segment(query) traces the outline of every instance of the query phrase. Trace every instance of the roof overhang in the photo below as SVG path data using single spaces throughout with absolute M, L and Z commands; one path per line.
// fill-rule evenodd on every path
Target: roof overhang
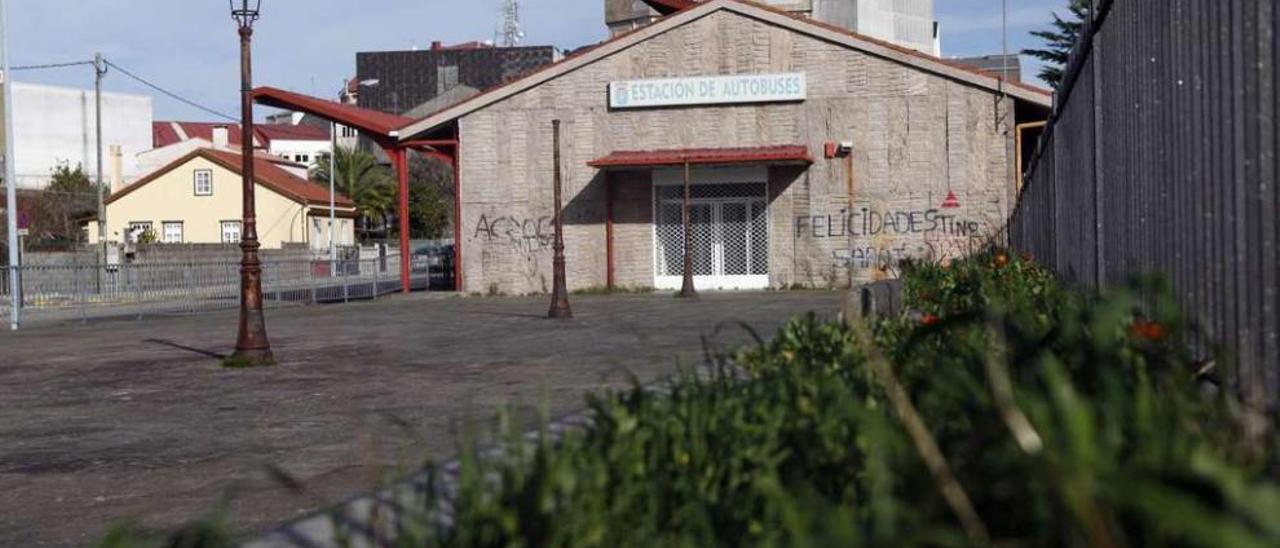
M 801 145 L 782 145 L 776 146 L 720 148 L 697 148 L 639 151 L 615 151 L 608 155 L 588 162 L 589 166 L 601 169 L 628 170 L 689 165 L 707 166 L 748 165 L 789 165 L 808 166 L 814 162 L 806 147 Z
M 367 136 L 386 141 L 395 141 L 399 134 L 398 129 L 413 122 L 410 118 L 287 91 L 271 87 L 258 87 L 253 92 L 254 101 L 259 104 L 313 115 L 360 131 Z

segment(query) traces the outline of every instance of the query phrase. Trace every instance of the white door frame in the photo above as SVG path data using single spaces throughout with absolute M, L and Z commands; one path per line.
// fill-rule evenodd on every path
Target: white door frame
M 752 203 L 763 203 L 766 228 L 766 239 L 769 239 L 770 208 L 768 202 L 769 189 L 767 166 L 744 167 L 704 168 L 690 169 L 690 185 L 739 184 L 764 184 L 765 194 L 759 197 L 711 198 L 692 199 L 691 204 L 710 204 L 713 230 L 719 231 L 723 228 L 719 220 L 724 202 L 743 203 L 746 207 L 746 221 L 750 227 Z M 652 207 L 653 230 L 652 261 L 654 272 L 654 288 L 661 290 L 679 290 L 683 284 L 683 276 L 660 275 L 658 250 L 659 242 L 658 231 L 661 187 L 672 186 L 683 186 L 683 168 L 657 170 L 653 172 Z M 769 288 L 768 264 L 764 275 L 694 275 L 694 285 L 697 290 L 754 290 Z M 717 245 L 721 247 L 718 253 L 712 253 L 713 272 L 723 272 L 723 237 L 716 237 Z M 750 228 L 748 228 L 748 257 L 750 257 Z

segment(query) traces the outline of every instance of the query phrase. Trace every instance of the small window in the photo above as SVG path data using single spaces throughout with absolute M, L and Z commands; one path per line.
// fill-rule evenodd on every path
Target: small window
M 183 223 L 179 221 L 167 221 L 162 223 L 162 243 L 183 243 L 184 234 L 183 227 Z
M 199 196 L 210 196 L 213 194 L 212 181 L 212 171 L 203 169 L 194 171 L 194 195 Z
M 239 243 L 241 240 L 241 221 L 221 221 L 221 241 L 224 243 Z
M 152 230 L 153 223 L 149 222 L 130 222 L 128 226 L 127 241 L 131 243 L 138 243 L 144 234 Z

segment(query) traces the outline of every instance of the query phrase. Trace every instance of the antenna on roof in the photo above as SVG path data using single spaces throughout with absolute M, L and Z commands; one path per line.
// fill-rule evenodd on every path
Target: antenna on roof
M 500 11 L 500 21 L 494 41 L 503 47 L 513 47 L 518 45 L 525 35 L 521 27 L 519 19 L 519 5 L 518 0 L 502 0 Z

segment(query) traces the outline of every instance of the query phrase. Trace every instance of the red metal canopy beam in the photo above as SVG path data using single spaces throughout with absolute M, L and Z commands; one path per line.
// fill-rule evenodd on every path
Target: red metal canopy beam
M 399 225 L 400 267 L 401 286 L 404 293 L 411 292 L 410 276 L 411 272 L 409 241 L 409 231 L 408 148 L 425 148 L 426 144 L 399 143 L 397 129 L 414 121 L 409 118 L 295 93 L 271 87 L 259 87 L 253 91 L 253 100 L 260 104 L 310 114 L 332 122 L 356 129 L 382 147 L 393 165 L 397 175 L 398 190 L 397 211 Z
M 258 87 L 253 92 L 254 101 L 263 105 L 310 114 L 349 127 L 357 129 L 364 135 L 378 141 L 382 144 L 398 141 L 398 129 L 413 122 L 413 119 L 397 115 L 291 92 L 271 87 Z
M 690 0 L 644 0 L 648 5 L 663 15 L 668 15 L 675 12 L 695 6 L 697 2 Z

